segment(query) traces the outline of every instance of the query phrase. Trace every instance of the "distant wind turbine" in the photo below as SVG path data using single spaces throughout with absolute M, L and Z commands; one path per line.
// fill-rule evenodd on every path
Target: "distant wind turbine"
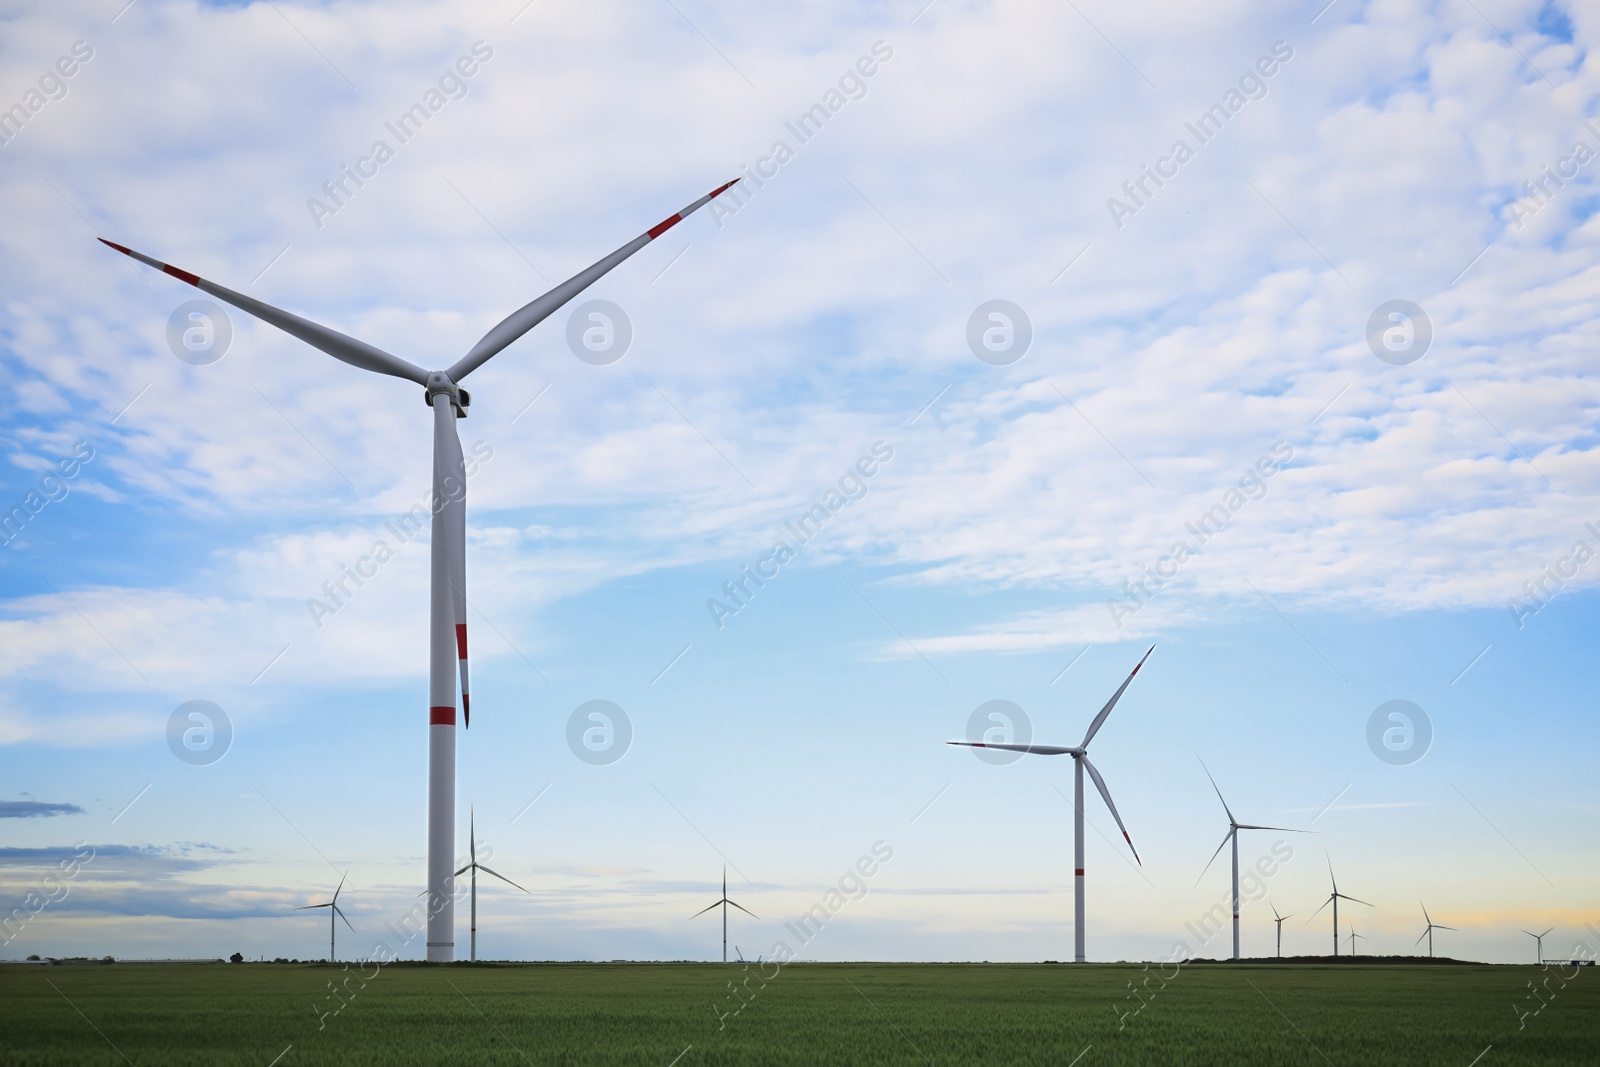
M 1426 928 L 1414 944 L 1414 946 L 1422 941 L 1423 937 L 1427 937 L 1430 958 L 1434 956 L 1433 949 L 1432 932 L 1436 929 L 1455 931 L 1455 928 L 1432 923 L 1425 906 L 1419 901 L 1425 916 Z
M 1230 828 L 1224 839 L 1201 872 L 1201 878 L 1223 848 L 1231 843 L 1232 875 L 1233 951 L 1233 959 L 1237 960 L 1241 958 L 1240 946 L 1239 857 L 1238 830 L 1275 830 L 1287 832 L 1306 832 L 1285 828 L 1239 824 L 1233 816 L 1209 770 L 1201 759 L 1202 765 L 1228 817 Z
M 470 871 L 471 878 L 470 930 L 471 960 L 476 962 L 476 877 L 479 870 L 501 880 L 526 893 L 530 892 L 511 880 L 476 861 L 475 834 L 475 815 L 469 811 L 469 837 L 470 863 L 453 873 L 455 877 Z
M 1542 937 L 1548 935 L 1554 928 L 1552 927 L 1541 933 L 1537 934 L 1526 930 L 1522 931 L 1529 936 L 1535 938 L 1536 942 L 1537 962 L 1542 966 Z
M 1338 901 L 1342 899 L 1372 907 L 1370 903 L 1339 893 L 1331 866 L 1331 858 L 1328 863 L 1332 888 L 1331 894 L 1313 914 L 1312 919 L 1331 903 L 1333 907 L 1333 935 L 1334 955 L 1338 956 Z
M 1276 950 L 1277 956 L 1281 957 L 1281 923 L 1293 915 L 1286 916 L 1280 915 L 1276 912 L 1275 906 L 1269 900 L 1269 906 L 1271 906 L 1274 913 L 1277 932 L 1276 943 Z
M 726 868 L 724 867 L 723 874 L 721 899 L 694 915 L 691 919 L 721 906 L 723 910 L 722 918 L 723 922 L 723 949 L 722 953 L 723 963 L 727 962 L 726 952 L 727 946 L 727 907 L 730 905 L 744 912 L 754 918 L 760 918 L 742 906 L 728 898 L 726 892 Z
M 1067 754 L 1073 756 L 1075 773 L 1074 790 L 1075 924 L 1075 962 L 1085 962 L 1084 829 L 1084 802 L 1083 773 L 1087 771 L 1114 818 L 1137 862 L 1142 864 L 1100 774 L 1087 757 L 1088 746 L 1153 650 L 1153 645 L 1092 721 L 1080 746 L 1067 747 L 1026 744 L 953 741 L 946 743 L 959 746 L 988 748 L 1045 755 Z
M 347 875 L 342 877 L 331 901 L 300 907 L 295 910 L 311 910 L 325 907 L 330 909 L 330 962 L 336 962 L 335 941 L 336 926 L 334 921 L 336 917 L 345 921 L 348 928 L 353 929 L 342 911 L 337 904 L 337 899 Z
M 1364 938 L 1366 935 L 1360 935 L 1356 932 L 1354 923 L 1352 919 L 1350 936 L 1351 942 L 1351 957 L 1358 955 L 1356 943 L 1358 937 Z
M 455 422 L 467 416 L 471 398 L 461 381 L 626 260 L 738 181 L 734 179 L 696 200 L 500 321 L 448 369 L 429 371 L 398 356 L 101 237 L 106 246 L 209 294 L 354 367 L 412 382 L 423 387 L 433 426 L 431 571 L 429 620 L 428 817 L 426 955 L 430 963 L 454 960 L 454 884 L 449 865 L 455 859 L 457 695 L 463 727 L 470 724 L 467 636 L 465 462 Z

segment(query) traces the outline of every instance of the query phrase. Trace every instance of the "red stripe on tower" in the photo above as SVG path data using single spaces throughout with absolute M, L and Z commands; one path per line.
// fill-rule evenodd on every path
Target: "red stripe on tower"
M 449 706 L 432 706 L 430 710 L 430 725 L 441 725 L 454 726 L 456 721 L 456 708 Z
M 1084 875 L 1084 869 L 1075 869 L 1075 875 L 1081 877 Z

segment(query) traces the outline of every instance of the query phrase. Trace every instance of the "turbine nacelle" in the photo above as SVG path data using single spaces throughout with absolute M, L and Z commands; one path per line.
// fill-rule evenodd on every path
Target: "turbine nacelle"
M 449 396 L 457 418 L 465 418 L 471 402 L 470 393 L 452 380 L 447 372 L 441 371 L 428 372 L 424 386 L 426 406 L 432 408 L 434 395 L 443 393 Z

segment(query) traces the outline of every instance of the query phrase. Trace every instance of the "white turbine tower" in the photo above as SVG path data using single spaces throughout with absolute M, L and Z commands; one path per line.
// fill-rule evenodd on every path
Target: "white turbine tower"
M 1535 938 L 1536 944 L 1537 962 L 1542 966 L 1542 940 L 1543 936 L 1547 936 L 1554 928 L 1552 927 L 1541 933 L 1536 934 L 1530 931 L 1521 931 L 1529 936 Z
M 469 864 L 453 873 L 457 877 L 470 871 L 470 959 L 476 962 L 476 934 L 477 930 L 476 915 L 476 875 L 480 870 L 509 884 L 525 893 L 529 891 L 504 876 L 477 862 L 475 842 L 475 817 L 469 813 Z
M 1293 916 L 1291 915 L 1280 915 L 1276 911 L 1275 906 L 1269 900 L 1269 906 L 1271 906 L 1275 917 L 1276 931 L 1276 955 L 1281 958 L 1281 928 L 1283 921 Z
M 1333 907 L 1333 934 L 1334 956 L 1338 956 L 1338 900 L 1343 899 L 1371 907 L 1370 903 L 1339 893 L 1331 866 L 1331 859 L 1328 861 L 1332 891 L 1330 895 L 1310 918 L 1313 918 L 1331 903 Z
M 1088 746 L 1153 650 L 1153 645 L 1092 721 L 1080 745 L 1073 747 L 1048 746 L 1027 744 L 952 741 L 947 744 L 969 747 L 987 748 L 1045 755 L 1072 755 L 1074 762 L 1075 777 L 1074 790 L 1075 923 L 1075 962 L 1085 962 L 1084 831 L 1084 797 L 1083 774 L 1087 771 L 1114 818 L 1137 862 L 1142 864 L 1101 775 L 1086 756 Z
M 1425 936 L 1428 942 L 1428 954 L 1430 958 L 1434 956 L 1432 934 L 1433 930 L 1438 929 L 1455 931 L 1455 928 L 1432 923 L 1425 906 L 1419 901 L 1425 916 L 1426 928 L 1414 944 L 1419 944 Z
M 1201 878 L 1223 848 L 1232 843 L 1232 904 L 1233 960 L 1241 959 L 1240 946 L 1239 850 L 1238 830 L 1275 830 L 1287 832 L 1305 832 L 1283 828 L 1238 823 L 1233 816 L 1217 785 L 1202 761 L 1202 765 L 1228 817 L 1230 828 L 1224 839 L 1201 872 Z
M 722 894 L 719 900 L 691 917 L 695 918 L 720 906 L 722 907 L 722 924 L 723 928 L 722 949 L 723 962 L 727 963 L 726 950 L 728 946 L 727 933 L 727 907 L 731 906 L 739 909 L 754 918 L 759 918 L 742 906 L 728 898 L 726 892 L 726 868 L 724 867 L 722 882 Z
M 336 962 L 335 937 L 336 930 L 335 917 L 346 922 L 347 928 L 353 930 L 344 914 L 337 904 L 337 900 L 347 875 L 341 877 L 341 881 L 336 889 L 332 899 L 328 902 L 299 907 L 295 910 L 312 910 L 326 907 L 330 909 L 330 962 Z
M 429 784 L 427 960 L 448 963 L 454 954 L 453 892 L 456 744 L 456 679 L 459 672 L 463 725 L 469 725 L 465 581 L 465 483 L 463 456 L 454 420 L 466 417 L 471 395 L 459 386 L 461 380 L 653 240 L 735 183 L 729 181 L 503 319 L 447 370 L 431 372 L 383 350 L 102 238 L 109 247 L 189 284 L 272 325 L 339 360 L 359 368 L 421 384 L 433 413 L 433 479 L 429 659 Z

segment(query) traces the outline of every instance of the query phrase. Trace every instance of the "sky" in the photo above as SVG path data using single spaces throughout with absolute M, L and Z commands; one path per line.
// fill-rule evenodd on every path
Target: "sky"
M 1150 647 L 1155 649 L 1090 747 L 1139 857 L 1091 785 L 1086 810 L 1087 950 L 1092 961 L 1228 954 L 1207 916 L 1229 900 L 1223 797 L 1246 831 L 1243 953 L 1291 953 L 1330 951 L 1330 867 L 1367 953 L 1413 953 L 1428 909 L 1440 955 L 1531 963 L 1541 929 L 1547 957 L 1600 949 L 1596 784 L 1600 523 L 1594 354 L 1600 329 L 1600 10 L 1553 2 L 1111 4 L 926 0 L 752 8 L 703 0 L 266 3 L 67 0 L 0 6 L 0 352 L 9 386 L 0 396 L 0 914 L 11 914 L 0 956 L 324 957 L 328 897 L 343 878 L 339 955 L 423 954 L 396 936 L 425 879 L 428 533 L 401 539 L 392 524 L 428 495 L 431 421 L 419 386 L 346 365 L 111 251 L 102 236 L 430 367 L 448 367 L 504 316 L 726 180 L 743 179 L 468 377 L 468 565 L 474 716 L 458 737 L 458 845 L 526 889 L 479 884 L 479 955 L 523 959 L 714 959 L 722 953 L 716 901 L 726 869 L 734 950 L 829 960 L 1061 960 L 1073 954 L 1072 759 L 1038 754 L 998 764 L 944 742 L 986 736 L 1070 746 Z M 792 924 L 820 903 L 829 921 L 801 939 Z

